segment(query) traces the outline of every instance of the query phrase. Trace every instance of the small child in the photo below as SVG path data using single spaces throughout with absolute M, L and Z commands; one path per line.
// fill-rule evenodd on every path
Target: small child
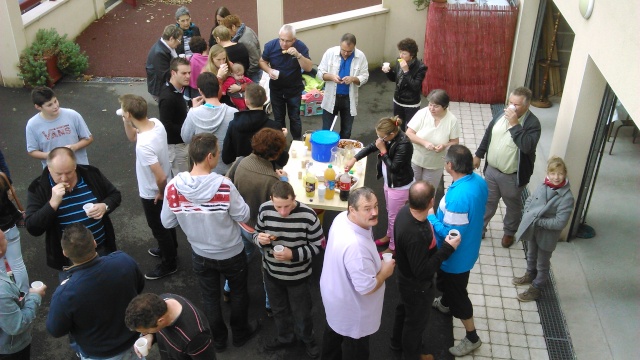
M 245 101 L 245 88 L 246 84 L 252 83 L 252 80 L 245 76 L 244 75 L 245 70 L 243 65 L 239 63 L 232 64 L 232 74 L 224 81 L 222 89 L 222 93 L 229 95 L 233 103 L 239 111 L 243 111 L 247 109 Z M 243 90 L 236 92 L 228 92 L 228 89 L 235 84 L 241 86 Z
M 537 300 L 540 296 L 541 288 L 545 286 L 548 280 L 551 256 L 556 247 L 560 233 L 569 221 L 574 203 L 574 199 L 567 178 L 567 169 L 563 159 L 554 156 L 548 161 L 547 170 L 547 175 L 544 182 L 529 197 L 526 202 L 522 219 L 515 237 L 517 241 L 527 241 L 527 270 L 523 277 L 514 277 L 511 282 L 515 285 L 531 285 L 526 291 L 517 295 L 518 300 L 525 302 Z

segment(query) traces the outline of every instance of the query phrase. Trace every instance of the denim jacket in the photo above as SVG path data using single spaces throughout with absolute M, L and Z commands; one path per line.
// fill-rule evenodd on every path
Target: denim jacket
M 0 271 L 0 354 L 11 354 L 16 353 L 22 350 L 30 344 L 32 339 L 31 331 L 36 315 L 37 310 L 41 303 L 41 296 L 35 293 L 29 293 L 20 301 L 20 291 L 16 284 L 8 277 L 6 273 Z

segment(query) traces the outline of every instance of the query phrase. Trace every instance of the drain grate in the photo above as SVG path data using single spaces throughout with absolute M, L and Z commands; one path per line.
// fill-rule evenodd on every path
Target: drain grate
M 572 345 L 570 335 L 568 332 L 565 318 L 559 303 L 556 292 L 555 280 L 553 275 L 553 271 L 550 271 L 550 286 L 546 286 L 542 290 L 541 298 L 537 302 L 538 310 L 550 360 L 575 360 L 576 358 Z M 527 245 L 525 241 L 524 246 L 525 254 Z

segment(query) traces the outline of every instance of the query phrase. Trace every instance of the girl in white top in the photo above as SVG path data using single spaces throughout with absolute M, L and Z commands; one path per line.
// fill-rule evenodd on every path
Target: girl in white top
M 414 149 L 411 163 L 415 180 L 423 180 L 427 181 L 437 188 L 443 176 L 444 161 L 443 156 L 449 146 L 459 143 L 460 131 L 460 124 L 456 117 L 448 110 L 449 102 L 449 95 L 443 90 L 437 89 L 430 92 L 427 98 L 429 105 L 417 112 L 409 122 L 406 134 L 413 144 Z

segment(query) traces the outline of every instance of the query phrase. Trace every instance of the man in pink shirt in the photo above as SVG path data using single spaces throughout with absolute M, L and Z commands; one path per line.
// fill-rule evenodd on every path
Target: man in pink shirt
M 322 359 L 343 359 L 364 360 L 369 358 L 369 336 L 379 330 L 384 298 L 385 280 L 392 275 L 395 267 L 395 260 L 382 263 L 373 240 L 372 228 L 378 222 L 378 202 L 373 190 L 364 186 L 351 192 L 348 201 L 348 210 L 339 214 L 334 220 L 329 232 L 328 244 L 326 250 L 320 284 L 322 298 L 327 318 L 323 340 Z

